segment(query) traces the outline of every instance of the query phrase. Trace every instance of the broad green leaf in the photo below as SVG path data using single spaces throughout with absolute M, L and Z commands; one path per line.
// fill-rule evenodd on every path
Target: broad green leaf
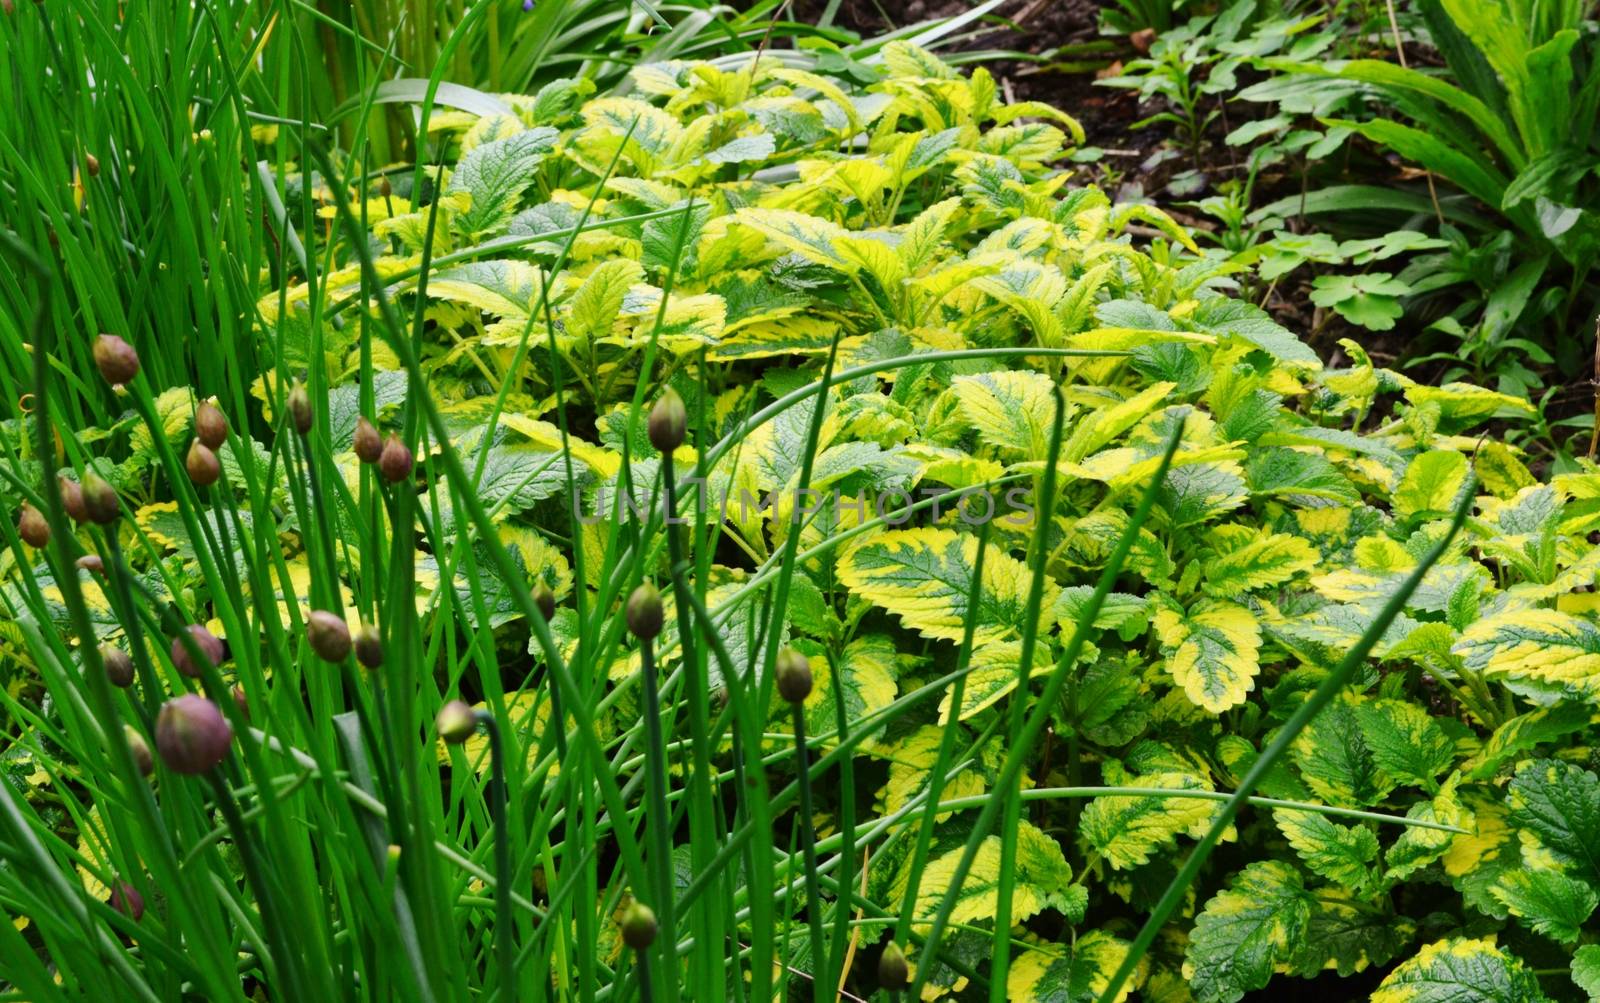
M 1020 371 L 999 371 L 979 375 L 957 377 L 952 383 L 952 390 L 966 419 L 975 427 L 983 441 L 1022 458 L 1035 459 L 1043 458 L 1047 450 L 1055 409 L 1054 383 L 1043 373 Z
M 1372 966 L 1386 966 L 1405 949 L 1416 931 L 1416 924 L 1410 919 L 1377 909 L 1352 899 L 1342 888 L 1323 888 L 1312 892 L 1311 916 L 1305 937 L 1295 949 L 1288 966 L 1290 973 L 1305 978 L 1315 978 L 1325 971 L 1335 971 L 1341 976 L 1348 976 Z
M 1267 312 L 1247 302 L 1223 296 L 1216 296 L 1203 301 L 1187 319 L 1194 328 L 1202 332 L 1239 338 L 1247 343 L 1268 353 L 1280 362 L 1298 370 L 1320 370 L 1321 362 L 1317 354 L 1287 329 L 1272 320 Z
M 837 242 L 848 234 L 845 230 L 830 221 L 791 210 L 744 208 L 736 212 L 738 222 L 757 231 L 786 250 L 798 254 L 812 262 L 849 273 L 855 270 L 836 249 Z
M 1386 853 L 1387 877 L 1398 880 L 1408 877 L 1416 871 L 1438 859 L 1448 850 L 1453 840 L 1452 834 L 1442 830 L 1408 826 Z M 1456 792 L 1458 777 L 1453 775 L 1430 801 L 1417 802 L 1407 812 L 1407 818 L 1467 828 L 1471 822 Z
M 969 668 L 958 719 L 965 720 L 994 704 L 1014 690 L 1018 684 L 1021 655 L 1021 643 L 1007 640 L 976 646 L 969 657 Z M 1050 667 L 1049 653 L 1036 647 L 1034 669 L 1030 676 Z M 952 690 L 947 692 L 939 706 L 941 724 L 948 721 L 953 694 Z
M 1079 835 L 1088 848 L 1102 857 L 1113 869 L 1124 870 L 1146 864 L 1155 850 L 1173 845 L 1178 836 L 1208 823 L 1215 810 L 1215 803 L 1204 799 L 1147 795 L 1107 795 L 1093 799 L 1085 808 L 1080 819 Z M 1126 778 L 1125 785 L 1186 790 L 1210 790 L 1209 784 L 1191 773 L 1161 772 Z
M 1600 687 L 1600 627 L 1586 619 L 1549 609 L 1510 610 L 1482 619 L 1468 627 L 1452 650 L 1473 670 L 1488 676 L 1530 681 L 1561 687 L 1576 695 L 1591 695 Z
M 966 616 L 977 616 L 976 642 L 985 643 L 1019 635 L 1023 625 L 1030 574 L 1024 563 L 992 548 L 985 554 L 982 585 L 975 610 L 966 607 L 978 546 L 977 538 L 947 529 L 899 529 L 871 537 L 842 556 L 838 571 L 841 581 L 857 595 L 899 616 L 906 626 L 932 638 L 960 641 Z M 1048 610 L 1054 602 L 1056 586 L 1046 582 L 1043 609 Z
M 1037 950 L 1023 951 L 1012 963 L 1006 982 L 1007 998 L 1018 1003 L 1096 1003 L 1108 987 L 1111 977 L 1125 960 L 1129 947 L 1129 943 L 1100 930 L 1094 930 L 1075 938 L 1060 955 Z M 1122 985 L 1112 1003 L 1122 1003 L 1142 977 L 1137 973 Z
M 1438 775 L 1450 767 L 1454 752 L 1454 744 L 1422 706 L 1402 700 L 1381 699 L 1362 702 L 1356 708 L 1364 739 L 1378 768 L 1397 781 L 1430 789 Z
M 1452 511 L 1465 484 L 1468 472 L 1468 460 L 1463 454 L 1451 451 L 1433 450 L 1422 454 L 1412 460 L 1393 496 L 1394 514 L 1401 520 L 1442 517 Z
M 1213 713 L 1220 713 L 1245 701 L 1259 671 L 1260 632 L 1253 614 L 1242 605 L 1212 600 L 1203 600 L 1185 613 L 1169 606 L 1157 609 L 1153 623 L 1167 659 L 1166 668 L 1191 701 Z
M 1491 938 L 1475 939 L 1453 937 L 1431 943 L 1390 973 L 1371 997 L 1371 1003 L 1545 1003 L 1547 998 L 1540 989 L 1538 979 L 1514 957 L 1501 951 Z
M 1288 960 L 1306 934 L 1311 914 L 1311 899 L 1294 868 L 1278 860 L 1252 863 L 1234 877 L 1227 889 L 1212 897 L 1196 920 L 1185 956 L 1184 971 L 1199 1003 L 1234 1003 L 1250 991 L 1265 987 L 1276 966 Z
M 1321 813 L 1278 808 L 1273 814 L 1276 825 L 1310 870 L 1364 898 L 1373 889 L 1374 877 L 1370 865 L 1376 861 L 1379 850 L 1377 838 L 1368 827 L 1340 825 Z
M 567 334 L 578 339 L 593 340 L 609 335 L 619 315 L 629 290 L 643 279 L 644 271 L 638 263 L 626 258 L 607 261 L 599 265 L 586 277 L 566 308 L 565 324 Z
M 1576 765 L 1558 760 L 1542 759 L 1523 763 L 1509 786 L 1507 797 L 1511 821 L 1536 839 L 1540 847 L 1562 865 L 1572 868 L 1575 874 L 1592 882 L 1600 882 L 1600 777 Z
M 1600 997 L 1600 945 L 1585 945 L 1577 949 L 1571 963 L 1572 981 L 1592 998 Z
M 1347 696 L 1332 702 L 1317 715 L 1297 737 L 1292 746 L 1292 755 L 1305 781 L 1318 796 L 1329 803 L 1345 806 L 1370 806 L 1382 799 L 1394 785 L 1380 771 L 1360 729 L 1355 697 Z
M 540 127 L 477 146 L 458 163 L 452 175 L 449 191 L 470 193 L 472 205 L 455 220 L 456 226 L 473 240 L 502 229 L 508 224 L 523 191 L 532 181 L 539 163 L 554 150 L 559 134 L 554 128 Z
M 1019 922 L 1049 907 L 1082 914 L 1081 888 L 1073 888 L 1071 870 L 1057 841 L 1024 820 L 1016 832 L 1016 865 L 1012 874 L 1000 874 L 1001 838 L 995 834 L 985 838 L 956 899 L 949 922 L 970 924 L 994 918 L 1000 882 L 1005 880 L 1012 887 L 1012 918 Z M 912 916 L 922 925 L 932 921 L 951 885 L 951 879 L 965 848 L 966 836 L 963 826 L 950 826 L 940 835 L 921 877 Z M 910 878 L 908 861 L 889 888 L 890 900 L 897 904 L 904 899 Z
M 1600 897 L 1588 883 L 1555 870 L 1539 869 L 1522 869 L 1500 875 L 1491 892 L 1509 911 L 1536 932 L 1565 943 L 1571 943 L 1577 940 L 1585 923 L 1600 901 Z
M 1312 569 L 1320 563 L 1321 557 L 1309 543 L 1300 537 L 1278 533 L 1262 533 L 1258 530 L 1241 524 L 1231 524 L 1213 529 L 1206 537 L 1211 554 L 1205 559 L 1200 588 L 1209 595 L 1226 599 L 1235 599 L 1248 592 L 1281 585 L 1300 573 Z

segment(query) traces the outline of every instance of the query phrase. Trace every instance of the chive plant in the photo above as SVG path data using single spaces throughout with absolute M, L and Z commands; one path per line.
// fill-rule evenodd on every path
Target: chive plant
M 999 837 L 1002 878 L 1014 868 L 1023 804 L 1120 792 L 1227 802 L 1160 907 L 1170 913 L 1230 817 L 1246 802 L 1447 831 L 1440 823 L 1252 797 L 1256 781 L 1294 735 L 1288 726 L 1235 793 L 1082 786 L 1022 789 L 1022 772 L 1079 668 L 1078 656 L 1153 507 L 1182 435 L 1174 429 L 1042 686 L 1031 677 L 1053 547 L 1066 407 L 1058 394 L 1042 467 L 980 481 L 984 493 L 1027 482 L 1042 506 L 1031 534 L 1016 698 L 973 739 L 944 728 L 928 785 L 883 817 L 859 817 L 872 737 L 963 701 L 978 635 L 976 614 L 963 623 L 955 659 L 863 716 L 849 709 L 839 644 L 812 656 L 795 645 L 799 572 L 901 517 L 924 517 L 955 490 L 845 527 L 784 510 L 773 551 L 713 601 L 712 564 L 723 527 L 693 487 L 759 428 L 796 415 L 795 481 L 803 490 L 820 471 L 833 390 L 876 374 L 1021 361 L 1125 364 L 1127 351 L 1045 345 L 968 347 L 847 361 L 836 334 L 816 370 L 715 434 L 702 382 L 691 415 L 664 349 L 670 296 L 697 227 L 694 202 L 630 219 L 664 234 L 663 297 L 646 330 L 623 432 L 618 487 L 566 525 L 577 581 L 570 604 L 529 575 L 481 492 L 494 428 L 520 393 L 520 367 L 537 362 L 553 373 L 565 495 L 581 498 L 564 395 L 583 377 L 564 362 L 544 276 L 475 439 L 436 394 L 425 310 L 401 303 L 470 252 L 436 252 L 441 198 L 425 207 L 421 252 L 398 273 L 379 269 L 366 221 L 341 198 L 320 213 L 309 189 L 369 190 L 370 162 L 405 150 L 416 191 L 439 162 L 398 140 L 443 104 L 482 103 L 484 92 L 440 89 L 446 75 L 519 89 L 544 78 L 567 42 L 584 41 L 604 82 L 631 56 L 604 48 L 663 16 L 648 3 L 583 22 L 600 4 L 538 3 L 528 17 L 478 4 L 455 25 L 426 8 L 355 4 L 350 24 L 302 4 L 129 7 L 104 24 L 84 5 L 50 0 L 48 20 L 0 18 L 2 244 L 18 266 L 0 272 L 0 390 L 29 404 L 0 438 L 0 476 L 18 517 L 2 528 L 17 586 L 7 641 L 36 668 L 51 710 L 5 695 L 9 741 L 53 780 L 50 798 L 27 797 L 0 777 L 0 920 L 0 959 L 9 999 L 389 1000 L 768 1000 L 793 969 L 820 1001 L 847 984 L 877 987 L 912 1000 L 942 964 L 1000 1000 L 1012 951 L 1009 893 L 1000 894 L 986 975 L 944 948 L 964 882 L 985 839 Z M 860 890 L 876 856 L 905 847 L 919 890 L 941 812 L 976 812 L 948 889 L 931 914 L 909 893 L 894 911 Z M 724 22 L 686 20 L 648 50 L 655 55 L 747 49 L 774 3 Z M 944 798 L 947 782 L 991 740 L 1004 750 L 992 798 Z M 575 224 L 556 232 L 553 274 L 616 220 L 589 220 L 600 186 Z M 148 471 L 132 478 L 109 468 L 87 428 L 140 443 Z M 335 426 L 329 355 L 356 360 L 357 414 Z M 306 288 L 304 330 L 261 315 L 262 293 L 276 287 L 282 319 L 291 281 Z M 978 610 L 998 547 L 982 526 L 964 608 Z M 1377 635 L 1369 635 L 1290 724 L 1302 727 L 1334 694 Z M 841 807 L 836 830 L 819 833 L 814 812 L 824 796 Z M 505 612 L 527 626 L 527 644 L 506 645 Z M 375 357 L 400 374 L 380 402 Z M 422 105 L 417 120 L 374 113 L 399 102 Z M 817 729 L 806 714 L 825 697 L 835 717 Z M 788 732 L 772 732 L 775 698 L 787 707 Z M 636 463 L 640 430 L 660 461 Z M 323 107 L 325 79 L 349 115 Z M 797 853 L 772 837 L 792 825 Z M 80 164 L 81 196 L 62 186 Z

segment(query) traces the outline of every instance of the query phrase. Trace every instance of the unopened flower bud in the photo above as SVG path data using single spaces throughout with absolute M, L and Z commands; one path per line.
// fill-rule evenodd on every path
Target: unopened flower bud
M 97 575 L 104 575 L 104 561 L 98 554 L 87 554 L 78 558 L 75 563 L 76 567 Z
M 878 980 L 880 988 L 893 992 L 904 989 L 909 983 L 909 968 L 906 957 L 897 943 L 891 941 L 884 948 L 880 956 L 878 967 Z
M 208 487 L 217 482 L 221 475 L 220 461 L 214 451 L 197 438 L 192 443 L 186 458 L 186 469 L 191 480 L 198 487 Z
M 307 637 L 312 650 L 325 661 L 336 663 L 341 662 L 350 654 L 352 643 L 350 632 L 346 623 L 341 616 L 325 610 L 312 610 L 307 619 Z
M 82 486 L 82 494 L 85 511 L 90 521 L 102 525 L 107 525 L 116 521 L 120 514 L 120 502 L 116 490 L 105 480 L 91 471 L 85 475 Z
M 364 416 L 358 416 L 352 439 L 352 448 L 360 461 L 368 464 L 377 463 L 382 456 L 384 445 L 377 428 Z
M 166 702 L 159 713 L 156 728 L 156 748 L 162 760 L 168 768 L 180 774 L 195 775 L 205 773 L 219 764 L 226 756 L 233 737 L 232 728 L 218 707 L 206 698 L 191 693 L 182 695 Z
M 189 636 L 213 668 L 224 660 L 225 654 L 223 642 L 214 635 L 203 625 L 193 624 L 185 628 Z M 173 638 L 170 654 L 174 665 L 184 676 L 197 677 L 202 676 L 202 670 L 191 658 L 181 636 Z
M 131 685 L 134 679 L 134 665 L 128 653 L 113 645 L 106 643 L 99 646 L 99 652 L 107 677 L 112 684 L 120 688 L 125 688 Z
M 249 711 L 248 698 L 242 685 L 236 683 L 231 690 L 231 697 L 240 716 L 246 719 L 249 719 Z
M 647 432 L 650 443 L 661 453 L 670 454 L 683 444 L 686 436 L 687 416 L 683 400 L 670 386 L 658 398 L 647 419 Z
M 309 394 L 303 383 L 296 382 L 288 395 L 286 407 L 293 426 L 302 437 L 309 434 L 313 421 L 313 414 Z
M 368 624 L 361 624 L 354 635 L 353 646 L 357 661 L 366 668 L 373 669 L 381 667 L 384 656 L 381 635 L 375 626 Z
M 100 172 L 100 165 L 97 157 L 92 154 L 85 153 L 85 169 L 87 174 L 92 178 L 97 177 Z
M 17 524 L 18 534 L 27 544 L 35 548 L 43 548 L 49 543 L 50 531 L 47 521 L 39 510 L 29 503 L 23 501 Z
M 377 191 L 380 197 L 387 198 L 391 196 L 392 192 L 392 186 L 390 181 L 386 175 L 379 179 L 377 186 Z
M 637 900 L 633 900 L 624 912 L 620 925 L 622 939 L 627 946 L 637 951 L 647 950 L 655 940 L 658 929 L 656 917 L 650 908 Z
M 138 354 L 126 340 L 113 334 L 100 334 L 93 345 L 93 355 L 96 365 L 105 381 L 114 386 L 124 385 L 132 381 L 139 371 L 140 365 Z
M 201 402 L 195 413 L 194 426 L 196 436 L 206 447 L 212 450 L 220 449 L 226 440 L 228 432 L 228 422 L 221 410 L 210 402 Z
M 541 581 L 532 589 L 532 598 L 536 607 L 547 623 L 554 617 L 556 606 L 556 597 L 547 583 Z
M 82 489 L 77 482 L 63 475 L 58 475 L 58 484 L 64 509 L 71 519 L 80 524 L 88 520 Z
M 628 599 L 625 609 L 625 619 L 631 633 L 642 640 L 654 639 L 662 631 L 664 615 L 660 594 L 653 584 L 646 582 L 635 589 Z
M 397 435 L 392 434 L 383 447 L 378 463 L 381 472 L 385 479 L 391 483 L 396 483 L 406 480 L 411 476 L 414 460 L 412 451 L 402 443 Z
M 117 886 L 111 892 L 109 903 L 113 909 L 127 916 L 135 922 L 139 922 L 145 910 L 145 905 L 141 895 L 132 885 L 126 882 L 118 882 Z
M 141 775 L 148 776 L 153 772 L 154 767 L 153 756 L 148 744 L 140 732 L 135 729 L 130 725 L 124 725 L 124 735 L 132 758 Z
M 778 655 L 776 665 L 776 687 L 782 699 L 792 704 L 802 704 L 811 693 L 813 685 L 813 676 L 809 661 L 805 655 L 793 648 L 785 647 Z
M 436 725 L 439 737 L 449 744 L 459 744 L 465 741 L 475 733 L 478 725 L 476 714 L 470 706 L 461 700 L 451 700 L 442 707 L 436 718 Z

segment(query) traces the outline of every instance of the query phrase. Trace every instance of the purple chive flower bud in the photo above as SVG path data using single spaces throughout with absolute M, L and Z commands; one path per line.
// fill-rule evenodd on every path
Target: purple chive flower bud
M 156 726 L 156 747 L 165 765 L 175 772 L 188 775 L 202 774 L 215 767 L 226 757 L 233 735 L 231 727 L 218 707 L 206 698 L 190 693 L 169 700 L 161 707 Z
M 465 741 L 475 733 L 478 725 L 476 714 L 471 707 L 461 700 L 453 700 L 446 703 L 439 712 L 436 719 L 436 725 L 439 737 L 449 744 L 459 744 Z
M 132 885 L 126 882 L 118 882 L 117 886 L 111 892 L 109 903 L 113 909 L 127 916 L 135 922 L 140 922 L 145 909 L 145 905 L 141 895 Z
M 381 636 L 375 625 L 361 624 L 354 637 L 353 645 L 357 661 L 369 670 L 379 668 L 383 663 L 384 655 Z
M 631 948 L 637 951 L 647 950 L 654 941 L 658 930 L 656 916 L 650 908 L 637 900 L 633 900 L 625 910 L 620 924 L 622 939 Z
M 200 404 L 195 413 L 194 426 L 196 436 L 208 449 L 215 450 L 220 449 L 226 440 L 228 429 L 227 419 L 216 405 L 208 401 Z
M 663 454 L 671 453 L 684 443 L 686 436 L 687 416 L 683 399 L 669 386 L 658 399 L 647 418 L 647 434 L 652 445 Z
M 555 595 L 546 582 L 540 582 L 532 589 L 532 599 L 543 618 L 548 622 L 554 617 L 556 606 Z
M 185 629 L 213 668 L 225 659 L 224 643 L 202 625 L 192 624 Z M 199 677 L 202 673 L 201 668 L 193 662 L 180 637 L 174 637 L 171 646 L 171 657 L 174 665 L 184 676 Z
M 662 604 L 659 592 L 654 585 L 647 582 L 635 589 L 628 599 L 625 609 L 625 618 L 630 632 L 642 640 L 650 640 L 659 635 L 663 626 L 664 617 Z
M 153 757 L 149 746 L 142 735 L 130 725 L 124 725 L 124 731 L 125 739 L 128 745 L 130 753 L 141 775 L 148 776 L 152 773 L 154 768 Z
M 906 957 L 897 943 L 891 941 L 884 948 L 878 964 L 878 980 L 880 988 L 893 992 L 904 989 L 909 983 L 909 968 Z
M 406 480 L 411 476 L 414 460 L 412 450 L 405 446 L 397 435 L 391 434 L 383 447 L 378 463 L 381 472 L 385 479 L 391 483 L 396 483 Z
M 121 649 L 107 643 L 100 645 L 99 651 L 105 671 L 110 682 L 121 689 L 131 685 L 134 679 L 134 666 L 129 654 Z
M 352 439 L 352 447 L 360 462 L 371 464 L 377 463 L 382 456 L 384 445 L 377 428 L 364 416 L 360 416 L 357 420 Z
M 119 336 L 108 334 L 100 334 L 93 345 L 93 358 L 103 378 L 112 386 L 126 385 L 137 375 L 140 365 L 138 354 L 130 344 Z
M 813 685 L 813 677 L 809 662 L 806 656 L 792 648 L 786 647 L 779 652 L 776 665 L 776 685 L 781 698 L 792 704 L 802 704 L 811 693 Z
M 197 437 L 192 443 L 186 458 L 186 470 L 192 482 L 199 487 L 207 487 L 217 482 L 221 475 L 220 463 L 216 453 Z
M 115 489 L 105 480 L 93 472 L 88 472 L 85 477 L 82 486 L 82 494 L 85 511 L 90 521 L 103 526 L 116 521 L 120 514 L 120 501 Z
M 104 575 L 104 561 L 98 554 L 87 554 L 78 558 L 75 563 L 76 567 L 97 575 Z
M 342 662 L 350 653 L 352 646 L 351 634 L 343 618 L 329 611 L 314 610 L 308 615 L 307 628 L 307 637 L 312 650 L 323 660 L 335 663 Z
M 43 548 L 48 544 L 50 537 L 49 526 L 42 513 L 30 503 L 22 502 L 17 524 L 18 535 L 30 546 L 36 548 Z
M 77 482 L 63 475 L 58 475 L 58 484 L 64 509 L 73 520 L 80 524 L 88 520 L 88 516 L 81 487 Z

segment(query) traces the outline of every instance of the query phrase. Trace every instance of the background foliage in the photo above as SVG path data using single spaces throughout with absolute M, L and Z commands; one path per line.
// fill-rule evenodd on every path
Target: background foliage
M 1230 5 L 1144 25 L 1136 3 L 1107 12 L 1113 31 L 1161 30 L 1111 84 L 1140 88 L 1200 174 L 1214 145 L 1260 140 L 1249 174 L 1375 144 L 1419 161 L 1434 189 L 1359 203 L 1392 216 L 1376 238 L 1294 230 L 1289 209 L 1231 186 L 1199 204 L 1225 225 L 1209 230 L 1063 170 L 1088 141 L 1073 108 L 1010 98 L 992 70 L 939 57 L 996 4 L 883 38 L 803 25 L 769 4 L 743 12 L 596 4 L 353 7 L 342 22 L 305 4 L 124 10 L 51 0 L 1 15 L 0 195 L 6 202 L 0 474 L 12 509 L 0 558 L 5 726 L 0 818 L 0 987 L 19 1000 L 126 999 L 859 998 L 903 988 L 918 998 L 1232 1000 L 1313 980 L 1343 998 L 1543 1000 L 1600 994 L 1591 916 L 1600 898 L 1593 731 L 1600 476 L 1529 398 L 1544 363 L 1582 341 L 1542 321 L 1588 309 L 1590 143 L 1526 117 L 1562 79 L 1548 57 L 1592 44 L 1582 9 L 1422 7 L 1404 21 L 1450 58 L 1429 73 L 1351 56 L 1338 25 Z M 1443 296 L 1486 354 L 1435 383 L 1322 333 L 1330 315 L 1368 329 L 1405 318 L 1423 293 Z M 233 737 L 218 767 L 187 777 L 156 729 L 164 700 L 192 690 L 220 706 Z M 1464 228 L 1501 228 L 1513 274 L 1478 300 L 1442 261 L 1471 239 L 1419 219 L 1434 207 Z M 310 611 L 377 633 L 382 666 L 317 640 Z M 72 520 L 54 469 L 83 490 L 108 480 L 121 518 Z M 113 387 L 92 348 L 105 331 L 138 351 L 139 375 Z M 202 401 L 228 415 L 215 478 L 195 461 Z M 664 630 L 645 639 L 622 607 L 648 581 L 664 592 Z M 687 440 L 663 454 L 651 406 L 670 391 L 683 401 Z M 1323 320 L 1299 333 L 1272 297 L 1301 287 Z M 474 705 L 484 734 L 445 745 L 450 699 Z M 1278 111 L 1217 135 L 1232 97 Z M 416 460 L 361 455 L 366 421 Z M 624 942 L 636 901 L 655 911 L 653 943 Z M 176 640 L 194 624 L 227 641 L 220 660 Z M 1364 197 L 1344 184 L 1300 196 L 1330 212 Z M 810 695 L 787 707 L 777 685 L 800 660 Z M 1581 54 L 1565 92 L 1579 108 L 1594 95 Z M 112 686 L 119 652 L 132 661 L 133 686 Z

